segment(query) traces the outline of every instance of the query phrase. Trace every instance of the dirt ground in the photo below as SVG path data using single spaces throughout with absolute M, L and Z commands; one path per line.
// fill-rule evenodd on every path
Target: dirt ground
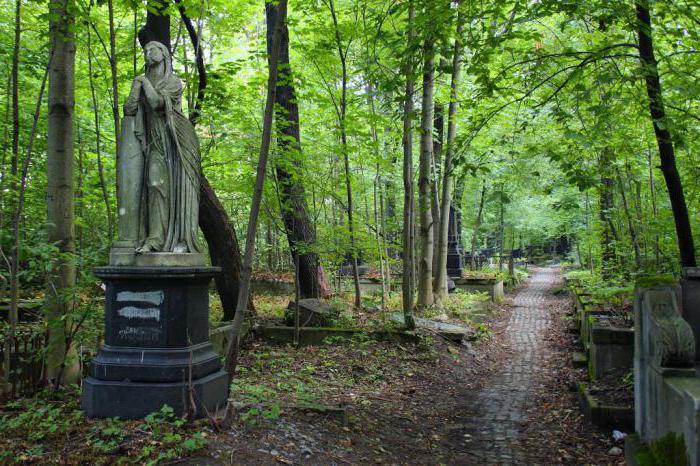
M 238 394 L 244 405 L 231 424 L 211 434 L 208 452 L 177 462 L 181 464 L 535 464 L 625 464 L 616 451 L 612 433 L 599 431 L 582 417 L 574 387 L 586 374 L 571 367 L 570 354 L 575 342 L 565 315 L 572 305 L 567 293 L 562 293 L 558 269 L 538 269 L 532 278 L 492 313 L 488 323 L 492 333 L 476 344 L 458 345 L 435 337 L 421 348 L 364 341 L 326 347 L 276 348 L 261 344 L 245 355 Z M 319 406 L 341 406 L 348 412 L 319 412 Z

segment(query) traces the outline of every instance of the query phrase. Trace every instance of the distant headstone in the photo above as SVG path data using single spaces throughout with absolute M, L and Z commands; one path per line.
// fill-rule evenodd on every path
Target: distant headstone
M 302 327 L 330 327 L 334 325 L 340 313 L 338 309 L 323 301 L 318 299 L 310 298 L 312 299 L 303 299 L 299 300 L 299 325 Z M 290 302 L 285 312 L 285 323 L 289 326 L 294 326 L 295 322 L 296 302 Z

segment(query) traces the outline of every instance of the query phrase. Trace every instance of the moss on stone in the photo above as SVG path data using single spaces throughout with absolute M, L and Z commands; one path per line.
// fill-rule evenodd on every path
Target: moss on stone
M 645 276 L 637 278 L 636 282 L 636 286 L 642 288 L 649 288 L 654 286 L 663 285 L 676 285 L 676 279 L 672 275 L 668 274 L 661 274 L 659 275 L 655 275 Z

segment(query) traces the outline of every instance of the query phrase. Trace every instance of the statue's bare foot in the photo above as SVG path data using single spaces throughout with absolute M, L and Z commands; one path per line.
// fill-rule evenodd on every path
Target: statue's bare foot
M 146 243 L 144 245 L 136 249 L 135 251 L 137 254 L 141 254 L 145 253 L 154 252 L 155 250 L 150 244 Z
M 186 253 L 188 252 L 188 248 L 186 244 L 182 242 L 180 243 L 178 243 L 173 250 L 174 253 Z

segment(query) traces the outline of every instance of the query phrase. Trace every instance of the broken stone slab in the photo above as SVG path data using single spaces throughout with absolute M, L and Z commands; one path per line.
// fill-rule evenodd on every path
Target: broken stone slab
M 333 327 L 335 320 L 340 316 L 340 310 L 334 307 L 328 303 L 318 299 L 312 298 L 299 300 L 299 327 Z M 296 302 L 291 301 L 285 311 L 285 321 L 286 325 L 295 326 Z
M 414 319 L 417 328 L 430 330 L 436 333 L 446 339 L 455 342 L 459 342 L 472 339 L 475 332 L 469 327 L 422 318 L 416 317 Z M 393 321 L 404 325 L 404 317 L 402 313 L 395 313 L 390 317 Z

